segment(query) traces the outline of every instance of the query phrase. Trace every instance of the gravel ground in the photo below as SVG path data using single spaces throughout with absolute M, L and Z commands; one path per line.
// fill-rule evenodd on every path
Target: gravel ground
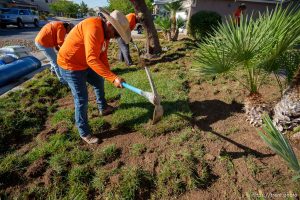
M 32 52 L 34 52 L 39 51 L 32 40 L 16 39 L 8 39 L 6 40 L 0 40 L 0 47 L 15 45 L 25 46 L 26 47 Z

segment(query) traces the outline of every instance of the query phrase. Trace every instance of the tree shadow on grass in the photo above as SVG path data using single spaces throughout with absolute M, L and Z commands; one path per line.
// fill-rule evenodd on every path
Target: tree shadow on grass
M 269 157 L 273 156 L 275 154 L 264 154 L 244 145 L 237 142 L 213 130 L 214 129 L 210 126 L 214 123 L 221 120 L 224 120 L 229 117 L 234 113 L 242 113 L 243 105 L 239 103 L 235 102 L 228 104 L 224 102 L 217 100 L 207 100 L 203 101 L 197 101 L 190 103 L 190 107 L 193 113 L 193 119 L 190 119 L 190 122 L 195 125 L 201 130 L 209 132 L 226 141 L 236 146 L 245 152 L 227 152 L 225 153 L 233 158 L 239 158 L 243 156 L 253 155 L 260 158 Z M 182 116 L 183 118 L 186 116 Z

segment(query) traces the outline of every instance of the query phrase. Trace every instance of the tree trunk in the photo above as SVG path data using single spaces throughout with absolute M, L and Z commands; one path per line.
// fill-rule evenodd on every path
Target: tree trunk
M 179 33 L 179 29 L 176 29 L 175 33 L 172 38 L 172 41 L 177 41 L 178 39 Z
M 297 73 L 293 79 L 293 80 L 287 89 L 285 90 L 281 99 L 275 106 L 274 108 L 274 112 L 273 121 L 276 127 L 281 131 L 289 130 L 300 125 L 300 65 L 297 72 Z
M 245 98 L 245 110 L 247 119 L 250 123 L 251 124 L 255 126 L 259 126 L 262 125 L 262 115 L 265 113 L 269 114 L 269 109 L 263 101 L 262 98 L 261 94 L 257 93 L 252 93 Z
M 145 2 L 145 0 L 130 0 L 133 4 L 136 12 L 140 12 L 144 14 L 144 19 L 143 23 L 144 29 L 145 27 L 147 41 L 146 42 L 146 51 L 149 56 L 154 55 L 152 54 L 157 54 L 161 53 L 161 47 L 159 41 L 158 35 L 153 21 L 152 16 Z
M 174 11 L 171 11 L 171 33 L 173 39 L 176 33 L 176 11 L 172 10 Z

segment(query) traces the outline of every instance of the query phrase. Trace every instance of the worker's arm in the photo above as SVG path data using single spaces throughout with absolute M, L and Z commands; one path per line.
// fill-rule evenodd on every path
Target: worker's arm
M 114 73 L 110 71 L 109 66 L 104 64 L 99 58 L 102 47 L 104 41 L 104 37 L 101 30 L 102 28 L 100 23 L 100 25 L 90 24 L 86 24 L 84 33 L 84 40 L 86 59 L 87 63 L 89 67 L 93 70 L 99 75 L 111 82 L 113 83 L 114 81 L 117 77 Z

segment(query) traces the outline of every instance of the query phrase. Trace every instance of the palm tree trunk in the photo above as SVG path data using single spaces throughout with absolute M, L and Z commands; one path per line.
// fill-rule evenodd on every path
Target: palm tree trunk
M 155 27 L 153 22 L 151 14 L 145 2 L 145 0 L 130 0 L 134 6 L 136 12 L 140 12 L 144 14 L 144 18 L 143 25 L 146 31 L 146 39 L 147 37 L 146 46 L 146 50 L 148 55 L 150 56 L 154 54 L 157 54 L 161 53 L 161 47 L 159 41 L 158 35 Z
M 265 103 L 263 101 L 262 95 L 256 92 L 257 93 L 252 93 L 245 98 L 245 108 L 244 108 L 246 113 L 247 121 L 251 122 L 249 123 L 255 126 L 260 126 L 262 123 L 262 115 L 269 112 L 269 110 Z
M 176 11 L 172 10 L 171 13 L 171 22 L 172 20 L 171 27 L 171 35 L 173 39 L 176 33 Z
M 300 64 L 297 72 L 291 83 L 287 89 L 285 90 L 281 99 L 275 106 L 274 108 L 274 112 L 273 121 L 276 127 L 281 131 L 289 130 L 297 126 L 299 126 L 300 122 Z
M 172 38 L 172 41 L 177 41 L 178 39 L 179 33 L 179 29 L 176 29 L 175 33 Z

